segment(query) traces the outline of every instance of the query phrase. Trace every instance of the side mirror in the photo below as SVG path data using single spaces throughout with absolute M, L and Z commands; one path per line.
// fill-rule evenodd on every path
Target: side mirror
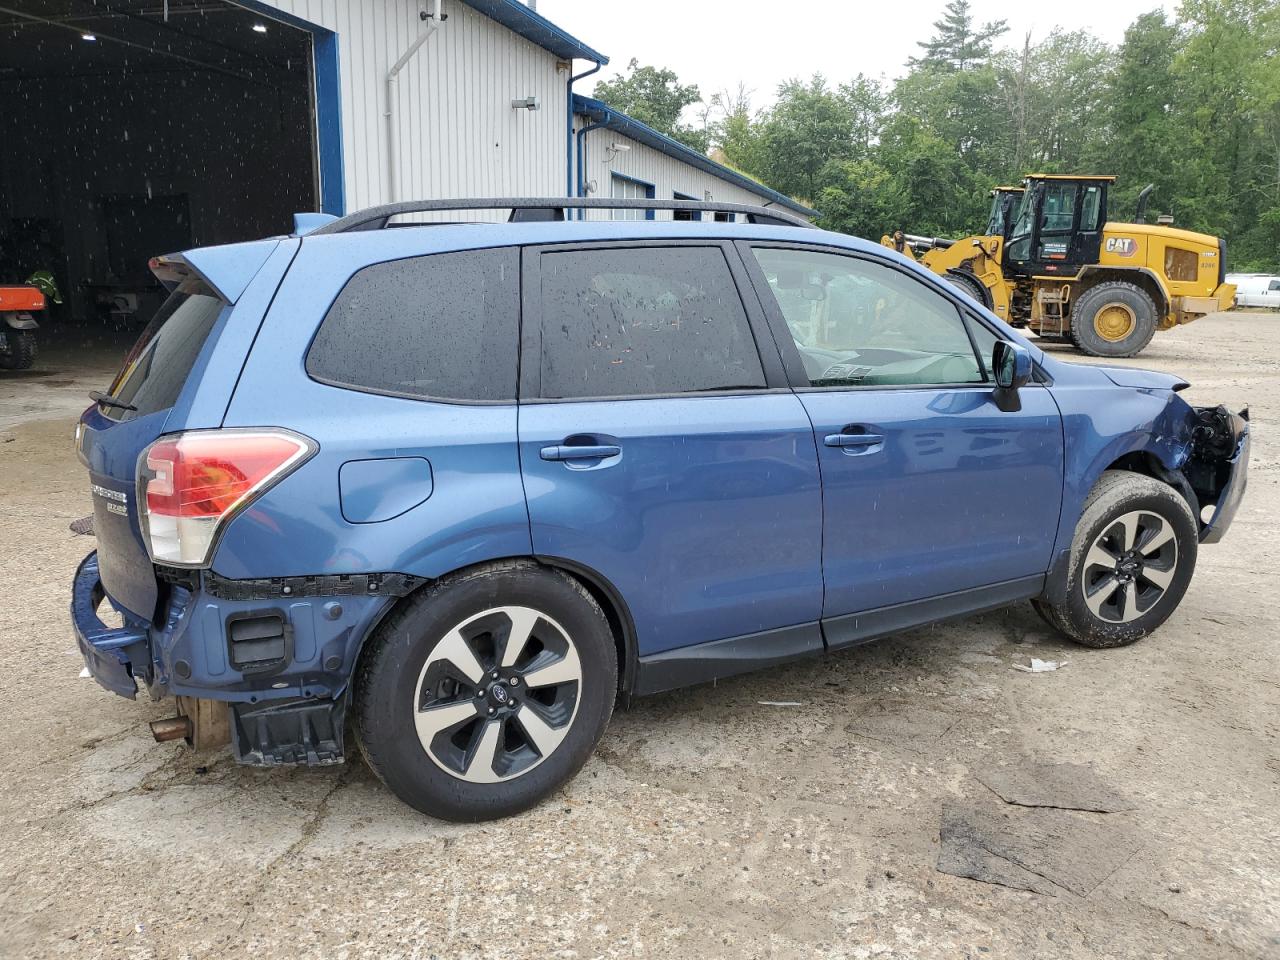
M 1015 412 L 1021 409 L 1021 402 L 1018 393 L 1019 389 L 1030 381 L 1032 372 L 1032 360 L 1030 352 L 1024 346 L 1004 341 L 997 341 L 994 347 L 992 357 L 992 368 L 997 388 L 994 392 L 994 399 L 999 409 L 1005 412 Z

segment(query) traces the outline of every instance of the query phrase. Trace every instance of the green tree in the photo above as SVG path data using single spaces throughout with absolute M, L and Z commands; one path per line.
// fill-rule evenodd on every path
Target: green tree
M 975 28 L 968 0 L 950 0 L 941 19 L 933 23 L 934 34 L 930 39 L 916 43 L 924 51 L 923 56 L 908 60 L 909 67 L 952 71 L 962 71 L 986 64 L 991 57 L 993 41 L 1008 30 L 1005 20 L 987 22 Z
M 807 83 L 797 79 L 789 80 L 780 86 L 776 103 L 763 119 L 760 130 L 761 156 L 759 169 L 752 172 L 783 192 L 807 198 L 815 197 L 822 187 L 821 174 L 826 164 L 833 160 L 858 158 L 860 141 L 857 131 L 863 121 L 858 108 L 844 89 L 831 90 L 822 75 L 815 75 Z
M 1169 22 L 1161 9 L 1140 15 L 1128 28 L 1115 59 L 1115 66 L 1105 87 L 1101 135 L 1095 138 L 1089 159 L 1096 172 L 1115 174 L 1119 179 L 1111 198 L 1111 210 L 1132 210 L 1138 191 L 1148 182 L 1155 183 L 1160 197 L 1171 196 L 1176 186 L 1176 171 L 1181 148 L 1175 117 L 1179 96 L 1173 67 L 1183 41 L 1175 24 Z
M 763 148 L 760 124 L 752 105 L 749 91 L 740 83 L 735 91 L 726 91 L 712 96 L 711 105 L 718 112 L 721 118 L 710 125 L 713 153 L 719 161 L 752 176 L 760 176 L 763 166 Z
M 627 73 L 612 80 L 598 82 L 594 91 L 595 98 L 639 121 L 704 153 L 709 145 L 708 131 L 680 122 L 685 109 L 701 101 L 701 94 L 698 86 L 681 84 L 676 73 L 670 69 L 641 65 L 634 58 L 629 62 Z

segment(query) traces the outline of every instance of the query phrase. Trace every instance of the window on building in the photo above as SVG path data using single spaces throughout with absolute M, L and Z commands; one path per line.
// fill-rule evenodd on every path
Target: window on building
M 611 177 L 611 198 L 616 199 L 653 199 L 655 196 L 654 185 L 615 173 Z M 654 211 L 638 209 L 617 209 L 613 211 L 613 220 L 633 220 L 654 219 Z
M 849 386 L 981 383 L 986 377 L 957 306 L 922 281 L 896 269 L 866 260 L 813 250 L 755 248 L 754 252 L 792 336 L 812 386 Z
M 540 387 L 543 399 L 676 394 L 765 387 L 760 359 L 740 297 L 722 252 L 717 248 L 680 246 L 659 248 L 593 249 L 541 255 L 541 336 Z
M 306 370 L 316 380 L 353 389 L 414 397 L 478 401 L 514 400 L 516 393 L 519 298 L 518 252 L 511 248 L 447 253 L 388 262 L 363 268 L 348 281 L 324 319 L 307 355 Z
M 714 217 L 714 222 L 734 222 L 735 214 L 730 212 L 715 212 Z
M 673 219 L 677 221 L 701 221 L 702 216 L 701 211 L 681 210 L 677 210 L 673 212 Z M 673 194 L 673 199 L 695 201 L 699 198 L 676 191 Z

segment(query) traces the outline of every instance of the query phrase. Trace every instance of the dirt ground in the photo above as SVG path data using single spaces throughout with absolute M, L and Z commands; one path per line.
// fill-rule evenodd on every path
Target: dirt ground
M 643 700 L 615 718 L 596 756 L 562 793 L 523 817 L 471 827 L 437 823 L 398 803 L 357 758 L 338 768 L 261 771 L 151 740 L 145 722 L 170 714 L 170 704 L 124 701 L 82 678 L 67 615 L 70 576 L 93 539 L 69 532 L 68 523 L 91 512 L 85 477 L 71 450 L 72 425 L 88 389 L 105 386 L 117 357 L 52 357 L 29 376 L 0 375 L 0 580 L 7 585 L 0 628 L 0 810 L 0 957 L 502 958 L 697 957 L 949 958 L 1280 957 L 1280 546 L 1276 522 L 1280 509 L 1280 315 L 1223 314 L 1159 336 L 1135 364 L 1185 374 L 1193 402 L 1252 406 L 1254 438 L 1249 491 L 1228 538 L 1204 550 L 1188 596 L 1160 633 L 1128 649 L 1090 652 L 1052 634 L 1026 604 L 778 670 Z M 943 841 L 958 817 L 1022 839 L 1022 875 L 1038 893 L 939 872 Z M 1082 764 L 1057 791 L 1093 782 L 1123 801 L 1109 814 L 1008 805 L 992 787 L 1045 763 Z M 1068 662 L 1054 673 L 1019 672 L 1033 658 Z

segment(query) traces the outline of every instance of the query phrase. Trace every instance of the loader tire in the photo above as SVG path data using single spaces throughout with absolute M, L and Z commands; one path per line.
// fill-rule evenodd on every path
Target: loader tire
M 945 280 L 958 289 L 967 294 L 978 303 L 988 309 L 992 308 L 992 301 L 989 291 L 975 275 L 966 271 L 950 271 L 944 276 Z
M 1080 295 L 1071 307 L 1070 332 L 1073 343 L 1086 355 L 1104 357 L 1131 357 L 1142 351 L 1153 337 L 1157 324 L 1157 308 L 1150 295 L 1136 285 L 1125 281 L 1107 281 L 1090 288 Z

